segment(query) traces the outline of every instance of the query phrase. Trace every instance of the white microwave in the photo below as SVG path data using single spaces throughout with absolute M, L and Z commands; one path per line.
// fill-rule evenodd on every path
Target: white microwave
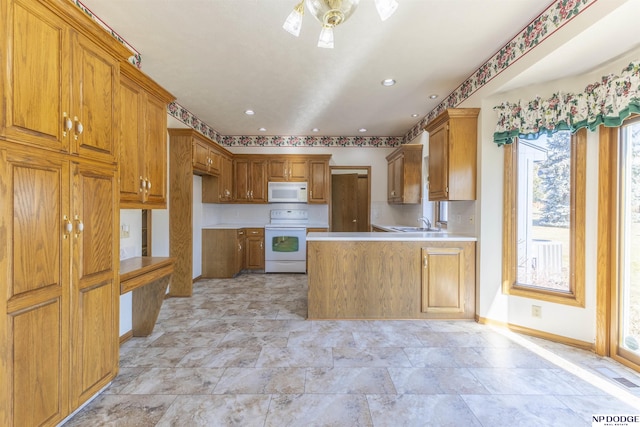
M 268 182 L 268 203 L 307 203 L 308 199 L 307 182 Z

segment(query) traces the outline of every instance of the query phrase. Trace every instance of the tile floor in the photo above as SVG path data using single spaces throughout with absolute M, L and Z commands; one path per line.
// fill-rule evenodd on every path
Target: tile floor
M 113 383 L 99 396 L 67 422 L 65 426 L 419 426 L 591 426 L 592 414 L 640 414 L 640 387 L 628 387 L 613 378 L 624 378 L 640 386 L 640 375 L 607 358 L 600 358 L 589 352 L 466 321 L 306 321 L 306 275 L 287 274 L 245 274 L 233 279 L 208 280 L 195 283 L 193 298 L 172 298 L 165 301 L 153 334 L 147 338 L 133 338 L 121 346 L 120 373 Z

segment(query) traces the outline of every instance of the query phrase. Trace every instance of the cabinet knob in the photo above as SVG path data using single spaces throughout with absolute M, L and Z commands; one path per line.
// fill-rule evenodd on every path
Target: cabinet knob
M 75 236 L 77 237 L 82 233 L 84 229 L 84 225 L 82 221 L 80 220 L 78 215 L 74 215 L 74 220 L 76 224 L 76 229 Z
M 78 116 L 74 116 L 75 128 L 75 133 L 74 137 L 77 141 L 79 135 L 83 133 L 83 126 L 82 124 L 77 117 Z
M 151 181 L 147 178 L 145 178 L 147 192 L 148 191 L 151 189 Z
M 63 238 L 65 239 L 70 235 L 73 230 L 73 226 L 67 215 L 64 215 L 63 218 L 64 225 L 63 230 Z
M 63 112 L 63 136 L 65 137 L 67 136 L 67 132 L 71 130 L 73 125 L 71 120 L 68 116 L 66 112 Z
M 145 181 L 142 176 L 139 177 L 140 183 L 139 192 L 141 192 L 145 189 L 145 185 L 146 185 Z

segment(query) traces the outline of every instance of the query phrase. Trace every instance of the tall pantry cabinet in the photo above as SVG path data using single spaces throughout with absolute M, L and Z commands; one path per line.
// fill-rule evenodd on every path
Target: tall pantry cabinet
M 0 115 L 0 379 L 0 426 L 56 425 L 116 377 L 118 362 L 118 203 L 119 191 L 117 186 L 119 62 L 130 53 L 70 2 L 61 0 L 3 0 L 0 4 L 0 91 L 4 103 Z

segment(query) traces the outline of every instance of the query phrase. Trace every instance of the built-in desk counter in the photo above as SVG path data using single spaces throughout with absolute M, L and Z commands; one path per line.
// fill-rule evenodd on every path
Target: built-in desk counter
M 140 337 L 151 335 L 157 319 L 172 274 L 174 270 L 174 259 L 169 257 L 136 257 L 120 261 L 120 294 L 132 292 L 132 330 L 133 336 Z

